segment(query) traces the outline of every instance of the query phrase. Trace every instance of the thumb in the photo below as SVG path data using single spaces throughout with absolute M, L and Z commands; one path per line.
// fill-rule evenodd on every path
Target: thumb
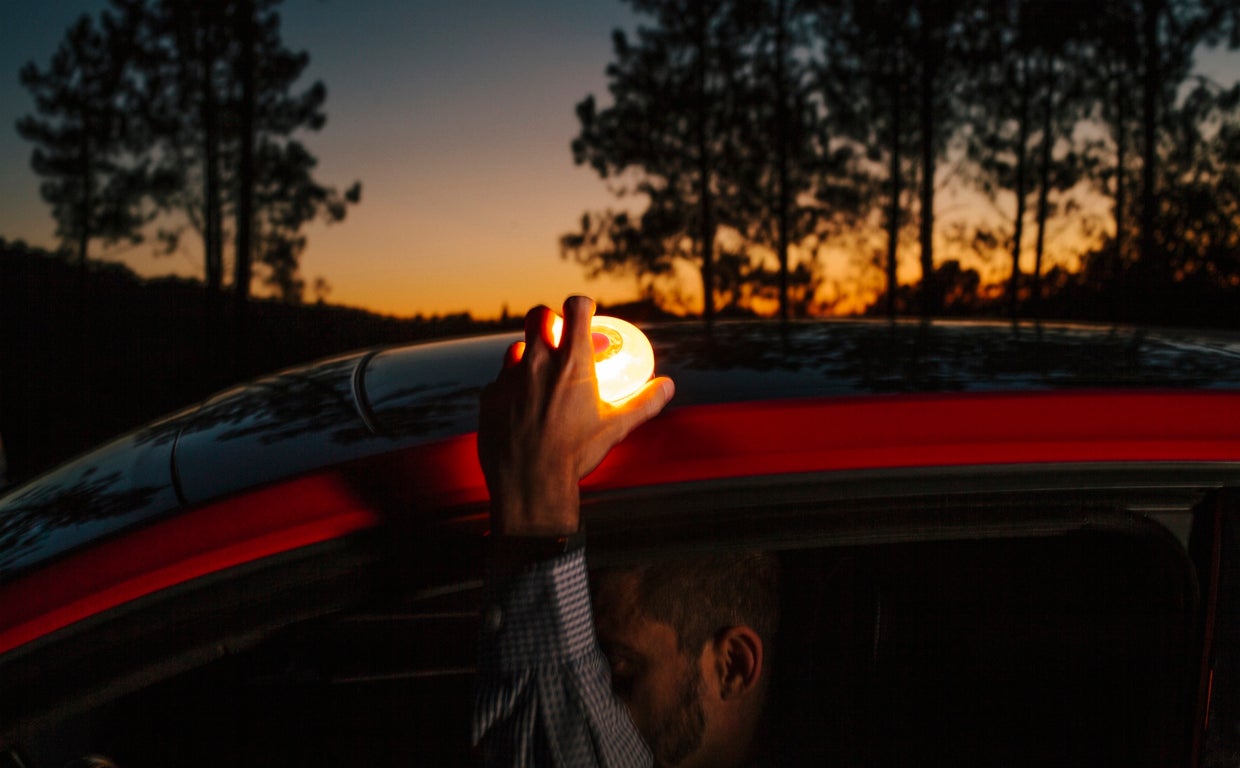
M 631 397 L 617 405 L 610 419 L 615 442 L 619 442 L 635 428 L 658 414 L 673 397 L 675 389 L 673 381 L 666 377 L 659 377 L 647 382 L 644 387 Z

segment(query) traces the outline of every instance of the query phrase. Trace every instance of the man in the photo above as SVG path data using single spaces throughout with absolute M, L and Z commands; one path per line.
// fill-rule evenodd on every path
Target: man
M 610 664 L 612 687 L 627 709 L 659 766 L 714 766 L 749 765 L 753 759 L 769 681 L 768 644 L 777 623 L 777 570 L 773 558 L 763 552 L 739 552 L 653 562 L 633 569 L 604 572 L 597 579 L 594 604 L 599 644 Z
M 482 395 L 478 449 L 491 498 L 492 570 L 480 644 L 479 686 L 472 729 L 489 765 L 740 766 L 750 758 L 766 688 L 765 639 L 773 629 L 772 601 L 760 597 L 747 602 L 767 602 L 766 627 L 752 627 L 723 596 L 712 598 L 730 621 L 686 603 L 741 583 L 773 584 L 773 569 L 762 557 L 695 561 L 695 570 L 662 565 L 604 575 L 598 586 L 599 635 L 608 653 L 605 657 L 594 632 L 579 517 L 579 483 L 630 430 L 659 413 L 675 392 L 671 380 L 655 378 L 633 397 L 616 406 L 599 401 L 589 326 L 595 305 L 589 299 L 574 296 L 565 302 L 563 336 L 557 348 L 552 335 L 553 312 L 541 306 L 526 316 L 525 339 L 508 350 L 500 376 Z

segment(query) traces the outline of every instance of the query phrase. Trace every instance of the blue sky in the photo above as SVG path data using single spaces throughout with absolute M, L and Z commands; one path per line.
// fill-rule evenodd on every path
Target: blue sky
M 342 188 L 357 179 L 363 182 L 363 200 L 340 225 L 312 228 L 302 267 L 307 279 L 323 274 L 334 288 L 329 300 L 404 314 L 473 310 L 480 316 L 497 314 L 505 302 L 518 312 L 534 302 L 558 303 L 571 291 L 620 300 L 634 294 L 632 281 L 586 282 L 579 267 L 560 261 L 557 237 L 575 227 L 583 210 L 614 202 L 593 172 L 574 166 L 568 145 L 577 130 L 574 106 L 589 93 L 603 95 L 612 28 L 634 23 L 628 7 L 614 0 L 542 0 L 461 2 L 380 2 L 372 0 L 287 0 L 282 6 L 284 39 L 291 48 L 309 50 L 312 60 L 304 82 L 321 79 L 328 89 L 326 128 L 304 140 L 320 160 L 319 177 Z M 0 24 L 0 236 L 53 246 L 54 222 L 38 195 L 38 180 L 29 170 L 29 148 L 11 126 L 33 106 L 17 78 L 21 65 L 31 59 L 44 67 L 70 24 L 83 12 L 98 12 L 106 2 L 6 0 L 4 24 Z M 140 246 L 117 257 L 144 274 L 201 274 L 200 245 L 192 240 L 182 255 L 156 258 L 149 246 Z
M 364 198 L 341 225 L 311 227 L 301 269 L 309 284 L 322 275 L 334 287 L 328 300 L 403 315 L 468 310 L 481 317 L 496 315 L 505 303 L 516 313 L 537 302 L 557 306 L 567 293 L 584 292 L 606 301 L 634 298 L 632 279 L 587 282 L 578 266 L 560 260 L 558 238 L 576 227 L 582 212 L 620 205 L 592 171 L 573 165 L 568 144 L 579 130 L 573 107 L 592 92 L 606 104 L 604 69 L 611 58 L 611 30 L 637 24 L 628 6 L 617 0 L 411 0 L 286 0 L 281 6 L 285 44 L 312 55 L 305 83 L 318 79 L 327 84 L 327 127 L 303 139 L 320 160 L 319 178 L 342 188 L 360 179 Z M 12 127 L 33 106 L 17 75 L 27 60 L 45 66 L 72 21 L 107 6 L 102 0 L 5 0 L 0 27 L 0 236 L 54 247 L 54 225 L 29 166 L 30 149 Z M 148 244 L 108 255 L 144 274 L 201 275 L 201 244 L 191 236 L 180 254 L 159 258 Z M 1240 78 L 1240 52 L 1204 56 L 1201 67 L 1227 85 Z

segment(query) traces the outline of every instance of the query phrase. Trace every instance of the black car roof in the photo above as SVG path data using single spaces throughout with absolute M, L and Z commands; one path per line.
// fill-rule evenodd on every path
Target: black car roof
M 193 408 L 120 439 L 0 497 L 0 579 L 5 579 L 72 548 L 137 523 L 249 488 L 312 470 L 474 431 L 478 393 L 495 375 L 503 351 L 519 334 L 511 333 L 394 347 L 342 356 L 279 373 L 224 392 Z M 788 323 L 739 321 L 717 323 L 709 334 L 700 323 L 665 324 L 646 328 L 656 353 L 657 373 L 669 375 L 678 383 L 674 407 L 734 401 L 915 392 L 1043 390 L 1066 388 L 1173 388 L 1240 389 L 1240 336 L 1222 333 L 1076 325 L 1033 326 L 975 322 L 808 321 Z

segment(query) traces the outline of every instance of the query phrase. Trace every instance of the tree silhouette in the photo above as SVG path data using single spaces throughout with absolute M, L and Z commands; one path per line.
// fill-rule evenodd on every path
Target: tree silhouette
M 781 319 L 787 321 L 796 304 L 798 314 L 804 314 L 812 297 L 811 276 L 815 270 L 805 262 L 791 268 L 790 247 L 818 231 L 823 211 L 805 198 L 822 182 L 816 177 L 830 178 L 825 168 L 820 168 L 823 110 L 816 100 L 808 54 L 809 18 L 803 13 L 797 13 L 790 0 L 771 0 L 744 5 L 738 39 L 753 41 L 745 78 L 738 85 L 740 95 L 736 116 L 739 126 L 738 162 L 730 163 L 723 172 L 736 177 L 738 224 L 747 243 L 776 254 L 775 280 L 762 279 L 768 271 L 761 259 L 743 259 L 741 279 L 752 284 L 757 293 L 774 293 Z M 795 301 L 790 293 L 800 294 Z
M 635 45 L 622 32 L 615 35 L 616 62 L 608 67 L 613 105 L 601 111 L 591 96 L 577 106 L 582 129 L 573 146 L 575 160 L 592 165 L 621 195 L 642 194 L 648 203 L 642 214 L 612 211 L 584 216 L 580 230 L 562 238 L 563 251 L 586 266 L 589 274 L 625 270 L 637 273 L 647 295 L 684 260 L 701 271 L 706 296 L 702 311 L 709 321 L 720 305 L 736 304 L 743 310 L 763 301 L 778 306 L 781 316 L 807 312 L 820 281 L 820 270 L 812 264 L 793 264 L 793 246 L 827 238 L 840 198 L 853 199 L 850 211 L 857 208 L 855 188 L 838 183 L 839 170 L 850 154 L 822 151 L 824 110 L 808 66 L 809 17 L 787 0 L 757 2 L 693 2 L 635 3 L 654 18 L 656 27 L 642 27 Z
M 581 231 L 563 238 L 564 251 L 595 271 L 650 269 L 665 274 L 677 259 L 694 264 L 702 275 L 704 318 L 714 319 L 716 289 L 715 258 L 718 227 L 735 223 L 735 190 L 721 171 L 736 152 L 735 122 L 736 86 L 743 78 L 744 51 L 738 38 L 737 4 L 723 0 L 631 0 L 635 10 L 653 17 L 656 25 L 639 27 L 635 41 L 619 30 L 612 34 L 615 61 L 606 68 L 613 105 L 601 110 L 592 95 L 576 106 L 581 129 L 571 146 L 576 163 L 589 165 L 603 178 L 612 181 L 618 194 L 644 196 L 649 206 L 637 222 L 628 214 L 608 213 L 584 216 Z
M 817 57 L 817 86 L 828 116 L 824 124 L 830 132 L 822 144 L 829 147 L 843 139 L 847 146 L 854 146 L 869 163 L 855 166 L 835 184 L 820 186 L 820 191 L 835 189 L 834 200 L 824 200 L 830 209 L 840 209 L 840 191 L 853 190 L 858 215 L 847 224 L 859 225 L 871 211 L 881 217 L 886 240 L 883 267 L 886 280 L 887 314 L 896 316 L 897 272 L 901 244 L 911 219 L 909 194 L 916 167 L 907 151 L 916 139 L 916 123 L 907 113 L 914 102 L 911 16 L 911 0 L 879 0 L 870 4 L 848 0 L 820 0 L 810 6 L 819 53 Z
M 1064 126 L 1064 97 L 1058 75 L 1073 74 L 1072 67 L 1061 61 L 1068 45 L 1062 30 L 1058 3 L 1041 0 L 1019 0 L 992 5 L 981 28 L 978 68 L 970 82 L 969 151 L 976 173 L 974 183 L 995 202 L 1001 194 L 1010 194 L 1014 202 L 1010 235 L 1002 233 L 1001 238 L 1010 237 L 1011 267 L 1007 290 L 1008 310 L 1014 317 L 1018 311 L 1021 287 L 1021 263 L 1029 194 L 1037 187 L 1037 243 L 1033 281 L 1037 284 L 1045 242 L 1045 229 L 1050 206 L 1051 179 L 1055 172 L 1052 151 L 1058 138 L 1070 134 L 1070 126 Z
M 1072 209 L 1076 204 L 1070 193 L 1086 175 L 1096 175 L 1094 141 L 1079 138 L 1074 129 L 1096 110 L 1097 97 L 1090 86 L 1097 78 L 1093 70 L 1097 57 L 1097 46 L 1086 33 L 1077 32 L 1066 34 L 1059 30 L 1064 24 L 1073 30 L 1087 30 L 1093 10 L 1083 5 L 1062 6 L 1053 2 L 1040 8 L 1033 6 L 1034 12 L 1025 22 L 1035 28 L 1036 88 L 1039 92 L 1034 105 L 1034 112 L 1039 123 L 1035 254 L 1030 295 L 1033 313 L 1037 317 L 1041 300 L 1049 217 L 1059 208 Z
M 224 255 L 230 217 L 235 235 L 233 289 L 240 308 L 248 298 L 254 262 L 267 266 L 265 282 L 287 301 L 300 301 L 303 285 L 297 275 L 299 257 L 305 242 L 301 227 L 318 216 L 334 222 L 343 219 L 348 204 L 360 200 L 360 184 L 355 183 L 343 194 L 313 178 L 315 159 L 296 136 L 323 127 L 326 90 L 320 81 L 298 91 L 296 86 L 309 61 L 308 53 L 291 51 L 281 42 L 278 0 L 227 0 L 206 4 L 177 0 L 112 0 L 134 18 L 141 31 L 139 69 L 144 86 L 144 113 L 157 142 L 147 150 L 187 177 L 188 182 L 160 201 L 167 207 L 183 212 L 189 225 L 203 236 L 207 291 L 217 305 L 224 281 Z M 177 249 L 184 227 L 168 227 L 161 233 L 168 251 Z
M 1113 228 L 1112 252 L 1104 265 L 1108 279 L 1114 279 L 1122 271 L 1124 262 L 1136 258 L 1129 255 L 1131 150 L 1134 144 L 1132 117 L 1135 108 L 1132 95 L 1138 91 L 1138 50 L 1132 43 L 1136 36 L 1135 17 L 1130 3 L 1102 2 L 1097 22 L 1093 26 L 1099 70 L 1104 75 L 1098 84 L 1099 122 L 1106 127 L 1114 149 L 1114 158 L 1101 180 L 1103 188 L 1111 187 Z
M 1132 27 L 1136 34 L 1130 42 L 1139 53 L 1140 91 L 1141 179 L 1138 213 L 1140 262 L 1144 271 L 1157 283 L 1164 282 L 1172 272 L 1158 249 L 1168 241 L 1158 233 L 1159 165 L 1162 153 L 1160 135 L 1175 102 L 1178 88 L 1190 72 L 1194 51 L 1210 29 L 1216 28 L 1223 7 L 1210 0 L 1138 0 L 1130 5 L 1126 15 L 1136 20 Z
M 76 253 L 77 262 L 84 268 L 92 240 L 113 243 L 122 240 L 137 242 L 142 239 L 142 228 L 154 214 L 143 201 L 152 177 L 147 164 L 132 156 L 142 138 L 134 121 L 126 76 L 133 31 L 114 15 L 104 13 L 97 24 L 84 15 L 71 27 L 46 70 L 29 63 L 20 72 L 21 82 L 34 96 L 37 114 L 24 117 L 16 123 L 20 136 L 36 145 L 31 157 L 32 170 L 45 179 L 39 191 L 50 206 L 57 225 L 56 233 L 66 250 Z
M 1095 64 L 1106 76 L 1095 85 L 1094 96 L 1100 106 L 1096 119 L 1109 133 L 1112 156 L 1104 165 L 1092 170 L 1099 186 L 1112 189 L 1113 233 L 1106 257 L 1093 258 L 1089 277 L 1093 282 L 1122 280 L 1141 294 L 1138 300 L 1153 308 L 1168 295 L 1164 289 L 1177 278 L 1171 252 L 1179 245 L 1178 234 L 1165 228 L 1168 217 L 1163 204 L 1179 194 L 1174 187 L 1182 181 L 1165 164 L 1182 149 L 1176 142 L 1186 138 L 1176 124 L 1182 115 L 1180 105 L 1197 49 L 1204 43 L 1221 41 L 1226 35 L 1226 22 L 1236 14 L 1230 3 L 1213 0 L 1096 0 L 1089 12 L 1095 20 L 1088 26 L 1095 52 Z M 1137 195 L 1129 194 L 1135 184 Z
M 883 263 L 889 317 L 902 307 L 932 316 L 950 305 L 993 312 L 1002 294 L 1008 313 L 1038 308 L 1053 237 L 1070 226 L 1087 238 L 1098 238 L 1097 196 L 1111 195 L 1115 230 L 1109 260 L 1088 259 L 1091 281 L 1105 273 L 1147 287 L 1147 293 L 1178 278 L 1168 222 L 1201 204 L 1169 210 L 1179 179 L 1168 164 L 1191 131 L 1177 127 L 1194 50 L 1203 42 L 1240 42 L 1240 15 L 1223 0 L 1006 0 L 999 2 L 931 0 L 701 0 L 643 0 L 632 5 L 651 20 L 634 42 L 617 33 L 615 61 L 607 69 L 614 105 L 600 110 L 592 96 L 577 106 L 582 131 L 573 144 L 576 162 L 592 165 L 617 194 L 644 198 L 646 210 L 586 214 L 579 231 L 562 238 L 563 254 L 578 259 L 589 272 L 633 271 L 647 296 L 672 290 L 677 262 L 690 262 L 702 272 L 707 317 L 717 300 L 750 308 L 777 301 L 783 318 L 824 280 L 818 267 L 794 265 L 790 253 L 815 252 L 832 238 L 856 246 L 856 263 Z M 962 247 L 985 259 L 1006 246 L 1011 258 L 1006 290 L 978 283 L 978 301 L 962 301 L 959 280 L 935 262 L 959 258 Z M 1004 222 L 974 213 L 968 221 L 936 221 L 938 191 L 963 192 L 974 185 L 990 198 Z M 901 252 L 916 239 L 922 276 L 914 292 L 897 289 Z M 1069 290 L 1073 282 L 1060 268 L 1053 290 Z M 880 227 L 886 241 L 885 255 L 874 244 Z M 948 249 L 936 258 L 936 240 Z M 1194 141 L 1214 140 L 1209 130 Z
M 941 306 L 945 287 L 937 284 L 934 256 L 935 204 L 938 181 L 938 161 L 945 152 L 961 118 L 959 95 L 959 84 L 972 73 L 976 58 L 970 31 L 985 18 L 985 3 L 945 0 L 911 0 L 909 5 L 916 101 L 914 108 L 917 118 L 920 180 L 919 203 L 919 258 L 921 270 L 920 311 L 924 318 L 935 314 Z
M 261 261 L 268 269 L 266 284 L 276 289 L 276 293 L 287 303 L 302 303 L 305 284 L 298 274 L 301 253 L 307 241 L 300 229 L 318 216 L 335 223 L 345 217 L 347 205 L 360 201 L 360 185 L 356 183 L 342 194 L 315 181 L 312 174 L 317 161 L 299 141 L 291 140 L 282 142 L 263 139 L 259 145 L 255 159 L 256 187 L 253 194 L 255 235 Z
M 254 217 L 255 161 L 255 135 L 257 104 L 257 64 L 258 22 L 254 0 L 238 0 L 235 10 L 233 28 L 239 50 L 237 58 L 236 76 L 240 83 L 237 108 L 238 116 L 237 123 L 238 139 L 236 231 L 233 286 L 235 303 L 236 328 L 235 338 L 240 339 L 246 334 L 247 306 L 252 281 Z
M 1161 195 L 1156 226 L 1158 232 L 1179 234 L 1165 239 L 1163 250 L 1166 267 L 1180 294 L 1208 296 L 1227 288 L 1240 288 L 1240 115 L 1240 82 L 1226 88 L 1202 79 L 1186 95 L 1181 105 L 1171 113 L 1169 150 L 1161 159 L 1167 184 Z
M 731 135 L 718 175 L 726 195 L 728 242 L 720 249 L 717 288 L 730 302 L 749 307 L 760 301 L 776 305 L 781 319 L 808 312 L 818 277 L 813 250 L 795 265 L 790 250 L 808 238 L 827 238 L 828 211 L 813 196 L 830 178 L 821 149 L 823 109 L 817 98 L 808 56 L 808 16 L 794 12 L 788 0 L 736 4 L 731 29 L 727 36 L 744 55 L 730 84 L 732 94 Z

